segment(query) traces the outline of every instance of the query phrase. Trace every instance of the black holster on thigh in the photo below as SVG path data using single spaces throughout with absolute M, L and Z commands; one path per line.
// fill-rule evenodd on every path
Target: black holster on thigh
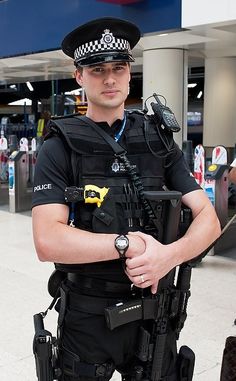
M 236 379 L 236 336 L 229 336 L 226 340 L 224 349 L 223 354 L 222 364 L 221 371 L 220 381 L 235 381 Z
M 195 362 L 195 355 L 193 351 L 187 346 L 182 346 L 179 351 L 177 363 L 178 379 L 178 381 L 192 381 L 194 368 Z

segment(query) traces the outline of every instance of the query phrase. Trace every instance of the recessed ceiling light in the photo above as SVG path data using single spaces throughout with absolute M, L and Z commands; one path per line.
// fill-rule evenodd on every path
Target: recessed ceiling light
M 28 81 L 27 80 L 26 84 L 28 88 L 30 91 L 34 91 L 34 89 L 30 82 Z
M 200 90 L 197 96 L 197 97 L 199 100 L 202 96 L 203 92 L 201 91 Z

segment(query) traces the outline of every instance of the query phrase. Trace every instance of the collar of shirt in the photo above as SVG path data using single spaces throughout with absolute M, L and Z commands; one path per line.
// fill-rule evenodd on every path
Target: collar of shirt
M 105 122 L 96 122 L 96 124 L 100 127 L 107 133 L 114 138 L 114 137 L 120 130 L 122 126 L 123 120 L 119 119 L 117 119 L 110 127 L 108 123 L 104 121 Z

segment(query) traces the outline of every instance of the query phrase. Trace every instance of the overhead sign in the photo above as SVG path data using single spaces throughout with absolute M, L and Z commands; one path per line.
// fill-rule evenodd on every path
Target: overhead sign
M 123 5 L 127 5 L 133 3 L 137 3 L 142 1 L 144 0 L 96 0 L 99 1 L 109 3 Z
M 95 18 L 103 17 L 107 16 L 121 18 L 134 23 L 138 26 L 142 34 L 149 33 L 157 33 L 161 31 L 172 30 L 178 30 L 181 26 L 181 0 L 86 0 L 86 7 L 82 6 L 83 1 L 73 0 L 56 0 L 52 1 L 44 0 L 37 1 L 27 0 L 14 0 L 0 1 L 0 59 L 60 49 L 62 40 L 70 31 L 83 24 Z M 19 15 L 23 15 L 23 21 Z M 55 3 L 57 4 L 56 10 Z

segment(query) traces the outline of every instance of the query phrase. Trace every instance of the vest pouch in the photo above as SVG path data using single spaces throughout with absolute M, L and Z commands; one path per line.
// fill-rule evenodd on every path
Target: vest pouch
M 124 211 L 122 205 L 123 204 L 117 200 L 119 199 L 118 195 L 106 197 L 101 206 L 96 208 L 93 212 L 92 223 L 92 228 L 93 232 L 100 233 L 115 233 L 119 234 L 124 233 L 128 231 L 124 216 Z

